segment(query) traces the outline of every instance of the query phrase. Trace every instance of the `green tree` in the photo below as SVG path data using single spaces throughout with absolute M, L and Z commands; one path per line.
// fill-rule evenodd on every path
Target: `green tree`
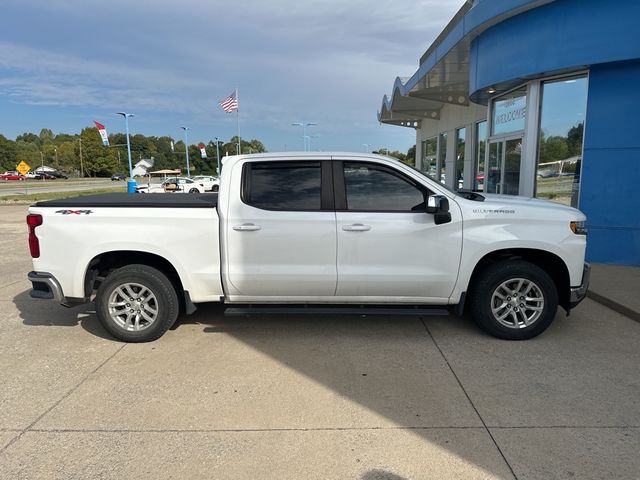
M 17 150 L 15 142 L 12 141 L 0 134 L 0 168 L 3 171 L 9 170 L 13 170 L 19 162 L 17 159 Z
M 84 170 L 88 176 L 107 176 L 120 169 L 118 163 L 117 154 L 114 149 L 103 146 L 99 133 L 95 128 L 89 127 L 82 130 L 81 134 L 84 162 Z

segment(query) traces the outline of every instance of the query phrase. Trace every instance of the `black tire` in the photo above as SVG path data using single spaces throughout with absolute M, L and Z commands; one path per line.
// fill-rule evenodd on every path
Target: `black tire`
M 154 268 L 144 265 L 134 264 L 117 269 L 111 272 L 98 288 L 95 300 L 96 312 L 99 320 L 105 329 L 120 341 L 135 343 L 152 341 L 158 339 L 173 325 L 179 313 L 179 303 L 176 289 L 166 275 Z M 133 297 L 134 302 L 110 307 L 109 300 L 113 296 L 112 300 L 122 300 L 122 294 L 128 292 L 141 293 L 141 300 L 145 296 L 149 297 L 149 302 L 135 303 L 137 299 Z M 153 321 L 147 320 L 144 315 L 153 316 Z M 145 287 L 151 294 L 147 296 L 147 292 L 137 286 Z M 134 324 L 126 329 L 129 319 Z M 135 330 L 136 324 L 140 330 Z M 130 310 L 129 305 L 135 310 Z M 136 313 L 142 310 L 142 314 Z M 113 303 L 123 303 L 119 301 Z
M 495 263 L 482 271 L 471 286 L 469 300 L 469 312 L 473 320 L 485 331 L 498 338 L 510 340 L 525 340 L 535 337 L 547 329 L 554 319 L 557 312 L 558 302 L 558 295 L 555 283 L 546 272 L 534 264 L 520 260 Z M 522 285 L 519 290 L 523 297 L 504 292 L 517 291 L 518 285 Z M 524 320 L 531 313 L 530 324 Z M 528 294 L 522 292 L 532 284 Z M 502 315 L 507 315 L 506 319 L 498 320 Z M 504 294 L 506 298 L 502 301 L 499 296 Z M 493 314 L 492 307 L 498 312 Z M 524 282 L 520 283 L 521 278 Z
M 213 185 L 212 189 L 211 190 L 212 192 L 217 193 L 219 190 L 219 185 Z
M 198 189 L 196 188 L 191 188 L 188 193 L 200 193 Z

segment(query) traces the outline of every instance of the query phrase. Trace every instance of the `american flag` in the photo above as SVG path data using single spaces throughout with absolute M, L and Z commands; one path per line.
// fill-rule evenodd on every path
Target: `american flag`
M 229 113 L 237 110 L 238 108 L 237 91 L 234 91 L 230 96 L 220 101 L 219 104 L 225 112 Z

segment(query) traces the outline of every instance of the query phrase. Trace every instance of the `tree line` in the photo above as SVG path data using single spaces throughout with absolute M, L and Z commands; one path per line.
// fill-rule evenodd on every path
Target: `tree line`
M 38 135 L 31 133 L 24 133 L 11 140 L 0 134 L 0 170 L 14 170 L 21 161 L 25 161 L 33 170 L 43 165 L 77 176 L 83 175 L 87 177 L 107 176 L 117 172 L 128 173 L 128 157 L 126 145 L 126 137 L 124 133 L 114 133 L 109 136 L 109 147 L 104 146 L 96 128 L 89 127 L 82 129 L 81 134 L 54 134 L 51 129 L 43 128 Z M 171 144 L 173 139 L 167 136 L 147 136 L 140 134 L 130 135 L 130 141 L 133 165 L 142 159 L 154 159 L 153 170 L 166 169 L 185 169 L 185 145 L 183 141 L 175 141 L 172 150 Z M 211 140 L 206 143 L 207 158 L 203 159 L 197 145 L 189 145 L 188 149 L 191 171 L 200 174 L 217 174 L 216 141 Z M 257 153 L 267 151 L 260 140 L 243 140 L 241 142 L 242 153 Z M 237 147 L 237 136 L 233 136 L 228 142 L 218 141 L 218 148 L 222 158 L 226 153 L 235 154 Z
M 0 170 L 14 170 L 21 161 L 25 162 L 34 170 L 43 164 L 73 176 L 98 177 L 120 172 L 128 173 L 128 159 L 125 133 L 114 133 L 109 136 L 110 147 L 103 146 L 99 133 L 95 127 L 86 127 L 78 134 L 54 133 L 51 129 L 43 128 L 39 134 L 24 133 L 11 140 L 0 134 Z M 172 138 L 167 136 L 147 136 L 140 134 L 130 135 L 132 158 L 133 165 L 142 159 L 154 159 L 153 169 L 185 169 L 185 143 L 181 140 L 175 141 L 173 150 L 171 146 Z M 216 142 L 210 139 L 206 144 L 207 158 L 203 159 L 197 145 L 189 145 L 188 149 L 191 171 L 196 174 L 217 174 Z M 411 165 L 415 162 L 415 145 L 406 153 L 382 149 L 372 152 L 392 156 Z M 259 153 L 267 151 L 262 142 L 256 139 L 248 140 L 241 139 L 241 153 Z M 221 158 L 228 154 L 235 154 L 237 150 L 237 136 L 233 136 L 228 142 L 218 141 L 218 147 Z

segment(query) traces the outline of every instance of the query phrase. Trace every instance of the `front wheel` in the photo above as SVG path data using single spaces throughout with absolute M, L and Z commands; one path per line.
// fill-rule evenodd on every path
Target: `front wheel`
M 146 342 L 155 340 L 164 334 L 176 320 L 179 312 L 179 305 L 177 293 L 171 281 L 161 271 L 145 265 L 130 265 L 112 271 L 101 284 L 97 291 L 95 302 L 97 316 L 104 328 L 116 338 L 126 342 Z
M 543 332 L 552 322 L 556 315 L 558 303 L 558 293 L 554 282 L 544 270 L 529 262 L 517 260 L 497 263 L 488 267 L 480 273 L 470 291 L 470 313 L 475 322 L 483 329 L 497 338 L 512 340 L 523 340 L 532 338 Z

